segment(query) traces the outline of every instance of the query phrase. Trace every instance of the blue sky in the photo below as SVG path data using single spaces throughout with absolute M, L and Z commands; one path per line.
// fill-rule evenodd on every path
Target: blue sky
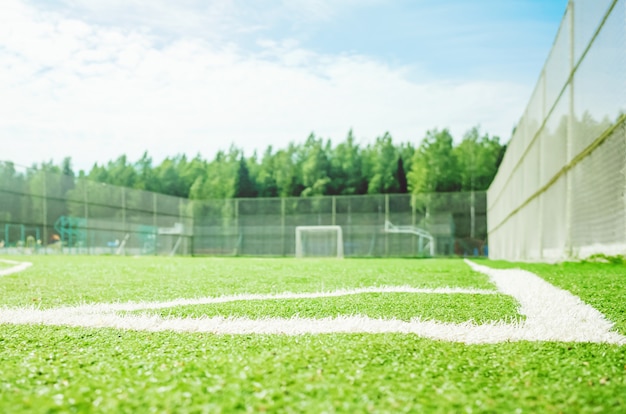
M 95 162 L 104 163 L 125 153 L 134 161 L 146 150 L 157 161 L 181 153 L 212 158 L 216 151 L 234 144 L 249 154 L 271 145 L 277 148 L 306 139 L 309 133 L 342 141 L 350 128 L 364 146 L 388 130 L 397 142 L 411 141 L 418 145 L 428 128 L 450 128 L 457 140 L 474 124 L 506 141 L 515 123 L 519 120 L 549 51 L 568 0 L 412 0 L 246 0 L 177 0 L 4 0 L 0 6 L 0 92 L 4 98 L 0 106 L 0 139 L 4 143 L 1 157 L 24 165 L 71 156 L 76 169 L 89 169 Z

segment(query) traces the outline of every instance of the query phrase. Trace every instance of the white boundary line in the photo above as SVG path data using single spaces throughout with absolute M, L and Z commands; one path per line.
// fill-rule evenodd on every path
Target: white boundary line
M 378 287 L 367 287 L 351 289 L 343 289 L 326 292 L 307 292 L 297 293 L 287 292 L 275 294 L 243 294 L 187 299 L 179 299 L 161 302 L 141 302 L 89 304 L 65 308 L 83 312 L 92 313 L 118 311 L 131 311 L 170 308 L 174 307 L 226 303 L 240 301 L 277 300 L 286 299 L 309 299 L 346 296 L 370 293 L 414 293 L 437 294 L 467 294 L 490 295 L 500 294 L 497 290 L 453 288 L 448 287 L 440 288 L 417 288 L 409 286 L 382 286 Z
M 22 271 L 26 269 L 31 266 L 32 266 L 32 263 L 28 262 L 22 262 L 14 261 L 10 260 L 0 259 L 0 263 L 1 262 L 13 265 L 15 265 L 11 267 L 6 269 L 0 269 L 0 276 L 5 276 L 14 273 Z
M 614 324 L 606 319 L 604 315 L 591 306 L 583 303 L 581 299 L 567 291 L 554 286 L 533 273 L 519 269 L 495 269 L 464 260 L 472 269 L 487 275 L 496 286 L 500 292 L 514 297 L 520 304 L 520 314 L 525 315 L 526 319 L 522 326 L 518 339 L 532 340 L 576 342 L 603 342 L 621 344 L 626 344 L 626 337 L 612 331 Z
M 177 306 L 229 302 L 243 300 L 261 300 L 339 296 L 373 292 L 453 293 L 493 294 L 498 292 L 467 289 L 424 289 L 405 287 L 389 287 L 367 288 L 320 293 L 286 293 L 270 295 L 241 295 L 194 299 L 181 299 L 168 302 L 85 305 L 44 310 L 19 308 L 0 308 L 0 323 L 59 325 L 94 328 L 110 328 L 151 331 L 206 332 L 217 334 L 282 334 L 289 335 L 335 333 L 405 333 L 433 339 L 474 344 L 513 341 L 552 341 L 626 344 L 626 337 L 611 331 L 613 325 L 599 312 L 570 293 L 555 287 L 532 273 L 517 269 L 509 270 L 497 270 L 466 261 L 475 270 L 488 275 L 501 293 L 508 294 L 520 302 L 520 313 L 526 316 L 526 320 L 518 323 L 499 322 L 479 325 L 472 322 L 458 324 L 416 319 L 407 322 L 395 319 L 378 319 L 361 316 L 313 319 L 296 317 L 288 319 L 275 318 L 255 319 L 231 317 L 191 318 L 164 318 L 157 315 L 120 315 L 115 312 L 148 309 L 159 309 Z

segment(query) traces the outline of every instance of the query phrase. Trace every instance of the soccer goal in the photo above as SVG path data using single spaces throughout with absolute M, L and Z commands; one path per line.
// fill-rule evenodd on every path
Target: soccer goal
M 425 230 L 418 227 L 412 226 L 397 226 L 386 220 L 384 227 L 384 231 L 387 233 L 399 233 L 412 234 L 418 237 L 418 251 L 421 253 L 428 252 L 431 256 L 435 256 L 435 242 L 434 238 L 430 233 Z
M 336 225 L 322 225 L 318 226 L 296 226 L 296 257 L 300 258 L 305 257 L 332 257 L 343 258 L 344 254 L 342 228 Z

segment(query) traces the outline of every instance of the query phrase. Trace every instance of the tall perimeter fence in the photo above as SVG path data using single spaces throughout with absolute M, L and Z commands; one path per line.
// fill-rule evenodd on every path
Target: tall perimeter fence
M 57 171 L 19 168 L 9 162 L 0 162 L 0 253 L 158 255 L 205 255 L 294 256 L 296 247 L 296 228 L 303 226 L 340 226 L 344 256 L 407 257 L 438 255 L 486 255 L 487 251 L 486 192 L 409 195 L 405 194 L 295 198 L 239 199 L 194 201 L 145 191 L 113 186 L 61 174 Z M 324 239 L 317 240 L 318 244 L 333 244 L 333 232 Z M 329 254 L 322 249 L 320 255 Z
M 512 260 L 554 261 L 586 257 L 598 253 L 613 255 L 626 255 L 626 0 L 570 0 L 553 46 L 528 105 L 514 132 L 497 176 L 488 191 L 488 206 L 490 258 Z
M 186 199 L 99 183 L 62 174 L 57 171 L 20 168 L 11 163 L 0 161 L 0 247 L 0 253 L 27 253 L 126 254 L 131 255 L 154 254 L 191 254 L 193 222 L 191 214 L 191 203 Z
M 470 193 L 442 193 L 413 195 L 401 194 L 291 198 L 244 199 L 194 201 L 194 253 L 214 255 L 292 256 L 296 254 L 296 228 L 300 226 L 339 226 L 342 232 L 344 256 L 408 257 L 438 255 L 442 256 L 461 255 L 483 255 L 487 253 L 486 192 Z M 330 244 L 333 237 L 332 233 L 324 239 Z

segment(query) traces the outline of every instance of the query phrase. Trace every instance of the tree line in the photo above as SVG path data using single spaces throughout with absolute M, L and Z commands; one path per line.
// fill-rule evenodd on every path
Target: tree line
M 497 136 L 491 136 L 475 127 L 465 133 L 457 144 L 448 129 L 428 131 L 422 142 L 416 147 L 410 142 L 396 144 L 389 133 L 380 136 L 371 144 L 360 146 L 350 130 L 344 140 L 335 146 L 329 138 L 325 140 L 311 133 L 302 144 L 291 143 L 285 148 L 276 150 L 270 146 L 261 154 L 246 156 L 240 148 L 232 146 L 226 151 L 219 151 L 212 160 L 203 159 L 200 155 L 190 158 L 185 155 L 177 155 L 164 159 L 159 165 L 155 164 L 147 152 L 137 161 L 131 162 L 126 155 L 103 164 L 96 163 L 90 170 L 75 172 L 72 168 L 71 159 L 67 158 L 58 166 L 50 162 L 32 167 L 62 174 L 72 178 L 85 178 L 92 181 L 192 199 L 214 199 L 264 197 L 307 197 L 311 196 L 470 191 L 486 190 L 494 178 L 506 148 Z

